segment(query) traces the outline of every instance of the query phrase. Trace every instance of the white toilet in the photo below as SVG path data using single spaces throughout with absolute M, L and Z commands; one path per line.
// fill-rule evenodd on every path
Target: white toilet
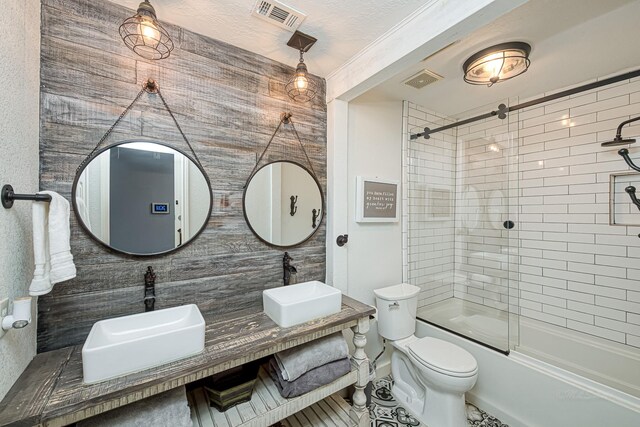
M 394 382 L 392 393 L 395 399 L 417 419 L 430 427 L 463 427 L 468 425 L 466 416 L 464 394 L 474 386 L 477 379 L 478 367 L 475 358 L 467 351 L 451 343 L 431 337 L 419 338 L 414 335 L 416 324 L 417 299 L 420 288 L 406 283 L 374 290 L 378 314 L 378 333 L 393 345 L 394 349 L 391 361 L 391 369 Z

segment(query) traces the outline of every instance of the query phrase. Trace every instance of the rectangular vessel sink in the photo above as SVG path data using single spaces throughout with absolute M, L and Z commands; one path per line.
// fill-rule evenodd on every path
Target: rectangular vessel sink
M 99 321 L 94 324 L 82 349 L 83 375 L 84 383 L 94 383 L 147 369 L 194 355 L 204 350 L 205 322 L 197 306 L 193 304 Z
M 341 310 L 342 295 L 340 290 L 318 281 L 311 281 L 293 285 L 280 287 L 263 291 L 263 300 L 264 312 L 281 327 L 288 327 L 300 324 L 315 319 L 337 313 Z

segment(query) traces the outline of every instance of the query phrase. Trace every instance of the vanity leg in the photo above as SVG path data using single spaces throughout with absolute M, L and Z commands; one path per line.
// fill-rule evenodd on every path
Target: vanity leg
M 369 361 L 364 349 L 366 342 L 366 338 L 365 333 L 369 331 L 369 318 L 363 318 L 358 320 L 358 325 L 352 328 L 354 333 L 353 342 L 355 346 L 355 350 L 352 359 L 352 365 L 358 372 L 357 382 L 355 384 L 355 391 L 352 397 L 353 404 L 350 413 L 350 417 L 356 427 L 369 427 L 370 423 L 369 412 L 366 406 L 366 396 L 364 390 L 369 380 Z

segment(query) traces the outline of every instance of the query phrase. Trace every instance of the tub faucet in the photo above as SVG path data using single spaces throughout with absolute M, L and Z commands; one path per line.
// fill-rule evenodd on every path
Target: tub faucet
M 290 265 L 290 261 L 294 259 L 289 256 L 288 252 L 285 252 L 283 259 L 283 267 L 284 273 L 283 277 L 284 285 L 285 286 L 289 285 L 291 281 L 291 274 L 295 275 L 297 274 L 297 270 L 294 266 Z
M 151 266 L 149 266 L 144 276 L 145 287 L 144 300 L 145 308 L 145 312 L 154 311 L 155 301 L 155 283 L 156 275 Z

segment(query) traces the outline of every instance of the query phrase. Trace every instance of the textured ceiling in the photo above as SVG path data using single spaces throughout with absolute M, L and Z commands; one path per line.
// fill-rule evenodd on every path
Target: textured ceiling
M 315 37 L 319 40 L 304 57 L 311 73 L 324 77 L 344 63 L 363 48 L 428 1 L 425 0 L 279 0 L 284 4 L 308 15 L 298 30 Z M 298 60 L 299 52 L 285 45 L 293 33 L 250 15 L 256 0 L 151 0 L 161 22 L 169 22 L 187 29 L 262 55 L 277 61 L 295 66 Z M 117 3 L 135 10 L 141 0 L 112 0 Z
M 415 65 L 362 96 L 371 100 L 408 100 L 451 117 L 466 117 L 469 111 L 482 107 L 482 113 L 494 108 L 508 98 L 533 96 L 633 67 L 640 68 L 640 26 L 637 21 L 640 16 L 640 0 L 530 0 L 526 4 L 501 17 L 450 47 Z M 524 41 L 532 44 L 531 66 L 525 74 L 491 87 L 468 85 L 463 80 L 462 64 L 470 55 L 486 47 L 506 41 Z M 443 80 L 417 90 L 404 85 L 403 81 L 426 68 L 442 76 Z

